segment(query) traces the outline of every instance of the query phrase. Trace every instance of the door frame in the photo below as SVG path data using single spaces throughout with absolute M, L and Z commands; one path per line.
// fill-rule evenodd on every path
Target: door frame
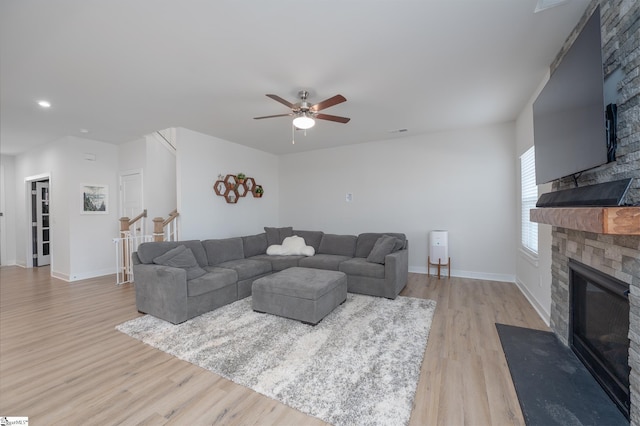
M 52 215 L 54 208 L 54 204 L 52 195 L 53 186 L 52 173 L 50 172 L 44 173 L 24 178 L 25 192 L 25 217 L 26 221 L 25 238 L 26 243 L 25 248 L 26 251 L 25 256 L 25 268 L 33 268 L 33 264 L 32 219 L 31 213 L 33 209 L 31 187 L 32 182 L 47 180 L 49 181 L 49 186 L 50 202 L 49 207 L 50 215 Z M 54 272 L 54 264 L 55 258 L 52 245 L 50 243 L 50 270 Z
M 38 267 L 46 265 L 50 265 L 51 233 L 51 221 L 49 220 L 46 227 L 48 235 L 48 240 L 44 241 L 44 229 L 45 227 L 43 222 L 42 189 L 46 187 L 47 199 L 47 207 L 51 198 L 49 193 L 50 187 L 48 180 L 35 181 L 36 190 L 36 194 L 35 196 L 37 203 L 35 211 L 36 213 L 36 233 L 37 237 L 35 238 L 37 245 L 37 258 Z M 44 255 L 44 244 L 46 243 L 48 247 L 48 254 Z M 50 213 L 47 209 L 46 217 L 50 218 Z
M 137 169 L 126 170 L 118 172 L 118 190 L 119 192 L 118 197 L 119 205 L 118 210 L 118 214 L 123 217 L 124 200 L 123 185 L 123 177 L 131 175 L 136 175 L 136 174 L 140 176 L 140 196 L 142 197 L 141 202 L 142 207 L 144 208 L 144 175 L 142 167 Z M 143 230 L 143 236 L 146 231 L 147 230 Z M 141 212 L 135 212 L 136 215 Z M 124 212 L 125 217 L 127 212 Z

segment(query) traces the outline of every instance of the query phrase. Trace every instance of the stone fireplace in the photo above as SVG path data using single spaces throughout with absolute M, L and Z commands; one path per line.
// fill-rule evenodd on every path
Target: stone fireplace
M 550 326 L 559 338 L 568 346 L 570 337 L 570 276 L 569 263 L 571 259 L 619 280 L 629 285 L 629 348 L 628 355 L 630 391 L 630 423 L 635 426 L 640 426 L 640 231 L 640 149 L 640 31 L 637 26 L 640 21 L 640 3 L 636 0 L 592 0 L 581 20 L 552 65 L 552 72 L 595 8 L 600 5 L 604 69 L 605 77 L 615 72 L 622 75 L 618 90 L 618 148 L 616 161 L 584 172 L 577 178 L 578 186 L 583 186 L 613 181 L 625 178 L 635 178 L 625 200 L 628 205 L 635 206 L 625 211 L 632 215 L 628 219 L 632 230 L 615 231 L 603 226 L 600 231 L 586 225 L 604 221 L 602 217 L 584 219 L 571 217 L 583 211 L 578 209 L 556 209 L 560 212 L 548 215 L 554 220 L 535 220 L 553 225 L 551 305 Z M 553 191 L 575 187 L 572 176 L 553 182 Z M 607 216 L 606 209 L 600 209 L 604 211 L 600 216 Z
M 608 275 L 570 259 L 569 263 L 570 277 L 570 322 L 569 343 L 573 351 L 614 401 L 625 415 L 629 418 L 629 387 L 630 367 L 628 362 L 629 346 L 629 285 Z
M 631 425 L 640 425 L 640 236 L 616 236 L 591 233 L 554 227 L 553 232 L 552 287 L 551 328 L 565 344 L 569 345 L 570 328 L 570 312 L 569 259 L 575 260 L 629 284 L 629 330 L 628 335 L 630 342 L 628 357 L 631 407 L 630 408 Z

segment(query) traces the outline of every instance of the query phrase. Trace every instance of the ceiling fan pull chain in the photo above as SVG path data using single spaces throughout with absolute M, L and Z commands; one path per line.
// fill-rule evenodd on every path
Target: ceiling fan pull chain
M 295 127 L 292 122 L 292 144 L 295 144 Z

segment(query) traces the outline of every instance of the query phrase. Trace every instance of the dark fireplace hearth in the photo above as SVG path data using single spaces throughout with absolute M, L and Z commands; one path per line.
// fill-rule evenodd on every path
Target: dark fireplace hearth
M 570 310 L 570 330 L 569 343 L 571 348 L 629 420 L 630 414 L 630 390 L 629 379 L 630 375 L 629 356 L 629 285 L 621 281 L 569 258 Z

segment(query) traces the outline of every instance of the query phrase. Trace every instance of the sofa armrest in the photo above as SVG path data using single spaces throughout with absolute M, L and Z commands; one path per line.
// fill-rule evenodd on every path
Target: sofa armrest
M 188 315 L 187 306 L 187 286 L 186 273 L 184 269 L 152 264 L 134 264 L 133 268 L 137 310 L 141 312 L 147 313 L 175 324 L 185 321 Z
M 385 279 L 387 283 L 385 291 L 389 293 L 384 296 L 393 299 L 395 299 L 402 289 L 406 286 L 408 278 L 408 249 L 404 249 L 390 254 L 385 257 Z

